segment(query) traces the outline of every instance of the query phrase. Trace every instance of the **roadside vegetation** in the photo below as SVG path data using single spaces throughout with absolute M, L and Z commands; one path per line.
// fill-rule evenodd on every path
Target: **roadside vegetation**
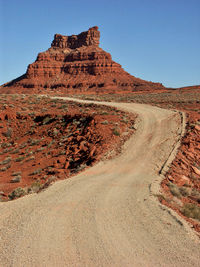
M 0 201 L 12 200 L 30 193 L 39 192 L 47 187 L 54 181 L 67 178 L 91 166 L 101 159 L 106 159 L 119 153 L 122 145 L 130 136 L 134 131 L 134 123 L 136 116 L 108 107 L 76 103 L 59 99 L 53 99 L 46 97 L 39 97 L 32 95 L 0 95 Z

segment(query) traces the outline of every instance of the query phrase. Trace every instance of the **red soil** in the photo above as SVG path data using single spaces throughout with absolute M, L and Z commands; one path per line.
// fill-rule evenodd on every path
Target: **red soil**
M 36 191 L 36 192 L 49 185 L 53 180 L 64 179 L 92 165 L 100 159 L 107 158 L 112 155 L 111 151 L 119 152 L 122 144 L 134 131 L 133 126 L 135 116 L 118 111 L 113 108 L 105 107 L 98 107 L 94 105 L 89 105 L 77 104 L 60 100 L 51 99 L 44 97 L 40 99 L 33 96 L 29 97 L 4 96 L 1 96 L 0 111 L 1 109 L 0 122 L 0 188 L 2 200 L 11 199 L 17 197 L 10 194 L 15 188 L 26 188 L 28 192 Z M 11 181 L 16 178 L 21 181 L 16 182 Z
M 164 201 L 166 205 L 167 205 L 174 209 L 193 225 L 194 229 L 200 233 L 200 104 L 196 105 L 185 105 L 184 109 L 178 106 L 175 108 L 185 111 L 187 115 L 187 123 L 186 132 L 184 138 L 182 139 L 181 146 L 177 154 L 175 159 L 172 163 L 171 167 L 162 183 L 162 187 L 165 193 L 169 197 L 168 201 Z M 191 207 L 199 207 L 195 214 L 191 211 L 185 211 L 185 207 L 188 202 Z M 178 190 L 178 195 L 175 188 L 175 194 L 171 184 L 175 185 Z M 176 197 L 182 202 L 177 205 Z M 187 218 L 188 214 L 192 216 L 192 218 Z M 192 111 L 196 109 L 199 111 Z
M 112 60 L 111 55 L 99 47 L 100 34 L 96 26 L 78 35 L 64 36 L 56 34 L 50 48 L 46 51 L 39 54 L 35 62 L 29 65 L 26 73 L 20 77 L 0 87 L 0 93 L 21 93 L 32 94 L 37 93 L 57 95 L 73 94 L 78 97 L 98 100 L 145 103 L 167 108 L 182 110 L 187 113 L 187 129 L 178 153 L 165 179 L 162 183 L 162 187 L 165 194 L 160 198 L 162 202 L 174 209 L 185 218 L 190 221 L 196 230 L 200 232 L 200 104 L 200 85 L 175 89 L 165 88 L 162 84 L 144 81 L 125 72 L 120 65 Z M 131 116 L 113 110 L 113 115 L 102 115 L 96 113 L 97 108 L 88 106 L 88 112 L 83 115 L 80 110 L 81 106 L 77 104 L 68 104 L 68 110 L 59 111 L 50 106 L 51 101 L 42 99 L 40 103 L 33 104 L 32 111 L 41 109 L 43 103 L 45 108 L 43 112 L 37 111 L 32 116 L 26 99 L 12 100 L 15 106 L 12 107 L 11 97 L 8 99 L 8 107 L 3 106 L 4 99 L 1 107 L 2 111 L 0 124 L 1 148 L 0 162 L 12 155 L 11 161 L 2 165 L 0 190 L 4 190 L 3 199 L 7 199 L 9 193 L 16 187 L 16 183 L 10 183 L 12 172 L 22 170 L 22 178 L 18 185 L 30 187 L 34 180 L 39 180 L 39 183 L 48 185 L 50 176 L 54 175 L 58 179 L 62 179 L 95 162 L 107 151 L 121 142 L 116 133 L 126 131 L 130 134 L 130 129 L 133 119 L 126 121 L 119 116 Z M 29 172 L 33 170 L 41 169 L 37 175 Z M 31 145 L 33 139 L 39 140 L 39 144 Z M 43 123 L 46 118 L 50 119 L 50 123 Z M 17 157 L 24 158 L 21 160 L 16 162 Z M 190 211 L 191 206 L 197 211 Z M 112 109 L 105 108 L 110 113 Z M 32 154 L 35 158 L 31 160 Z M 192 204 L 187 207 L 187 203 Z

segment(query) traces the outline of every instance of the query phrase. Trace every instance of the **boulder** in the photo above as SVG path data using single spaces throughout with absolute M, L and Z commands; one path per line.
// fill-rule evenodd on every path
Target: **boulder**
M 192 166 L 193 171 L 198 175 L 200 175 L 200 169 L 196 168 L 198 167 Z

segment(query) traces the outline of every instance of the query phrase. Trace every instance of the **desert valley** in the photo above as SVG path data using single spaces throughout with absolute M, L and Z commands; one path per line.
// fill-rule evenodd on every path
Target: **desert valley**
M 192 266 L 197 266 L 200 259 L 199 247 L 200 227 L 200 85 L 177 88 L 168 88 L 158 82 L 145 81 L 126 72 L 121 65 L 113 61 L 111 55 L 100 47 L 100 32 L 97 25 L 77 35 L 67 36 L 56 34 L 48 50 L 38 54 L 35 62 L 29 65 L 24 75 L 0 86 L 0 209 L 2 215 L 0 219 L 0 251 L 0 265 L 5 266 L 173 266 L 187 266 L 189 260 Z

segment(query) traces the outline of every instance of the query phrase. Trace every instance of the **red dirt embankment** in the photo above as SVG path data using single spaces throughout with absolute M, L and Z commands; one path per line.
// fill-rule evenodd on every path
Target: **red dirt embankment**
M 121 144 L 135 131 L 133 127 L 135 116 L 109 107 L 98 107 L 94 105 L 88 105 L 69 102 L 62 100 L 46 98 L 47 97 L 40 98 L 33 96 L 11 96 L 1 95 L 0 102 L 0 111 L 1 109 L 0 121 L 0 196 L 2 200 L 13 199 L 28 193 L 37 192 L 46 187 L 53 181 L 60 179 L 64 179 L 92 165 L 100 159 L 110 157 L 120 151 Z
M 189 104 L 182 108 L 177 104 L 176 108 L 185 111 L 187 115 L 187 123 L 185 135 L 181 142 L 181 146 L 177 154 L 175 159 L 172 163 L 171 167 L 162 183 L 162 187 L 167 197 L 166 199 L 162 200 L 164 204 L 176 210 L 180 214 L 188 221 L 192 224 L 196 231 L 200 232 L 200 167 L 200 104 L 196 105 L 191 105 Z

